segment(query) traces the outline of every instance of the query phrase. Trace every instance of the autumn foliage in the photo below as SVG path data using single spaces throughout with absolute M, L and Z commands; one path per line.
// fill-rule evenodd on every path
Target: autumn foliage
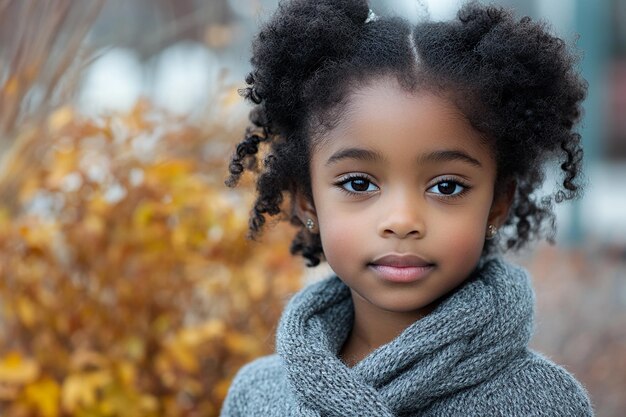
M 2 184 L 3 198 L 0 208 L 0 408 L 3 417 L 30 416 L 216 416 L 232 377 L 241 365 L 272 350 L 274 326 L 287 298 L 300 287 L 301 263 L 288 254 L 289 230 L 279 227 L 264 237 L 262 244 L 251 243 L 245 239 L 250 192 L 227 190 L 223 185 L 227 158 L 236 135 L 216 122 L 199 128 L 151 109 L 146 103 L 139 103 L 130 114 L 113 115 L 91 120 L 79 117 L 71 108 L 61 108 L 50 115 L 45 126 L 28 133 L 26 150 L 9 162 Z M 227 101 L 215 104 L 228 111 Z
M 246 240 L 248 210 L 252 196 L 248 177 L 234 192 L 224 186 L 228 156 L 244 131 L 247 110 L 234 88 L 218 87 L 223 93 L 213 99 L 199 122 L 167 114 L 140 100 L 131 111 L 86 118 L 70 105 L 78 92 L 82 71 L 98 52 L 85 41 L 105 1 L 97 0 L 88 2 L 0 0 L 0 287 L 0 413 L 1 417 L 217 416 L 233 375 L 245 362 L 272 351 L 275 324 L 288 297 L 300 287 L 301 262 L 288 254 L 291 231 L 277 226 L 259 245 Z

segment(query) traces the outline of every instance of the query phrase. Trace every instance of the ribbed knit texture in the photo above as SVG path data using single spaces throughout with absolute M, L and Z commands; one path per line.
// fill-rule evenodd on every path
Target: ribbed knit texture
M 477 415 L 516 416 L 589 416 L 593 414 L 585 391 L 575 379 L 562 368 L 527 349 L 532 334 L 534 297 L 527 273 L 498 259 L 492 259 L 481 266 L 468 280 L 429 315 L 409 326 L 396 338 L 372 352 L 352 368 L 347 367 L 337 356 L 352 327 L 354 312 L 349 288 L 334 276 L 306 287 L 290 300 L 280 320 L 276 341 L 277 355 L 262 358 L 242 368 L 233 382 L 222 410 L 222 417 L 241 416 L 472 416 Z

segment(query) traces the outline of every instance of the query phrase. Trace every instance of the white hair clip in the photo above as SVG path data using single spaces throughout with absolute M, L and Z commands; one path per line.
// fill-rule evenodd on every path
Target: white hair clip
M 374 13 L 372 9 L 369 9 L 368 16 L 366 20 L 365 19 L 365 23 L 367 23 L 371 21 L 379 19 L 378 18 L 378 16 Z

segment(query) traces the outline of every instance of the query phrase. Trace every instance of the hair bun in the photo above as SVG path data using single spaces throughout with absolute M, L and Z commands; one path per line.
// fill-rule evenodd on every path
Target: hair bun
M 312 74 L 335 59 L 344 57 L 352 51 L 369 13 L 368 1 L 362 0 L 295 0 L 281 3 L 272 18 L 263 27 L 254 41 L 251 62 L 254 68 L 245 81 L 251 86 L 243 91 L 243 95 L 257 104 L 262 103 L 265 111 L 274 128 L 291 128 L 301 106 L 300 94 L 303 84 Z

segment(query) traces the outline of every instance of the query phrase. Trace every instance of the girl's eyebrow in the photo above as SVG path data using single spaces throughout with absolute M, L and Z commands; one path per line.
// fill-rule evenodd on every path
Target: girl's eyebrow
M 437 162 L 456 161 L 460 161 L 468 163 L 477 167 L 482 167 L 482 164 L 476 159 L 472 157 L 464 151 L 460 150 L 439 150 L 420 156 L 418 159 L 418 164 L 422 164 L 428 162 Z
M 417 162 L 419 165 L 430 162 L 462 161 L 477 167 L 482 167 L 482 163 L 462 150 L 449 149 L 451 150 L 438 150 L 418 157 Z M 376 162 L 384 160 L 384 157 L 378 152 L 371 150 L 359 148 L 346 148 L 336 152 L 326 161 L 326 167 L 344 159 L 352 159 L 370 162 Z
M 347 148 L 345 149 L 341 149 L 333 154 L 327 161 L 325 165 L 329 166 L 341 160 L 346 159 L 354 159 L 363 161 L 374 162 L 381 161 L 384 159 L 382 155 L 375 151 L 366 149 L 358 148 Z

